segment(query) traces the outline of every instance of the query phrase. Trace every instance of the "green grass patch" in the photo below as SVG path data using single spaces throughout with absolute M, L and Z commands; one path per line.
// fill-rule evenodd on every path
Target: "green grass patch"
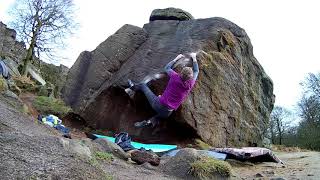
M 114 158 L 112 154 L 105 152 L 98 151 L 94 153 L 94 155 L 95 159 L 109 162 L 113 161 Z
M 105 179 L 106 180 L 113 180 L 113 176 L 111 174 L 107 173 L 106 172 Z
M 42 96 L 37 96 L 34 101 L 33 104 L 34 107 L 42 114 L 52 114 L 60 116 L 64 116 L 69 112 L 71 111 L 71 108 L 65 105 L 65 104 L 62 100 L 50 97 Z
M 90 159 L 89 162 L 90 165 L 96 167 L 100 164 L 99 163 L 96 158 L 94 158 L 94 157 Z
M 92 158 L 89 160 L 89 164 L 95 167 L 99 167 L 99 161 L 103 161 L 108 162 L 108 163 L 113 161 L 114 159 L 113 155 L 109 153 L 105 152 L 98 151 L 94 153 Z
M 232 169 L 230 164 L 224 161 L 213 159 L 215 158 L 207 157 L 201 157 L 200 159 L 191 164 L 191 168 L 190 173 L 194 176 L 200 179 L 215 179 L 221 177 L 230 177 L 232 173 Z

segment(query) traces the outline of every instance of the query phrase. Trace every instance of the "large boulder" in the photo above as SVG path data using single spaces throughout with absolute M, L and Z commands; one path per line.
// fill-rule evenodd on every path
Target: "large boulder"
M 94 51 L 90 52 L 86 51 L 82 52 L 68 73 L 66 85 L 63 89 L 63 96 L 65 101 L 69 104 L 77 111 L 82 111 L 85 105 L 90 98 L 92 98 L 94 93 L 97 92 L 104 82 L 110 79 L 130 57 L 134 55 L 136 51 L 147 38 L 146 32 L 141 28 L 130 25 L 125 25 L 116 32 L 116 33 L 100 44 Z
M 182 138 L 199 137 L 209 144 L 220 147 L 231 146 L 245 146 L 255 143 L 260 145 L 267 128 L 269 116 L 274 104 L 273 83 L 254 56 L 250 40 L 245 31 L 234 23 L 222 18 L 216 17 L 205 19 L 191 19 L 187 21 L 171 20 L 152 21 L 141 28 L 125 25 L 117 32 L 102 43 L 92 52 L 83 52 L 79 57 L 69 72 L 66 85 L 63 92 L 63 98 L 70 106 L 92 126 L 98 128 L 105 128 L 115 131 L 125 131 L 135 137 L 152 142 L 167 141 L 180 135 Z M 154 114 L 143 95 L 137 93 L 133 102 L 123 90 L 128 78 L 138 82 L 156 74 L 163 72 L 163 67 L 176 56 L 181 53 L 195 52 L 200 50 L 204 51 L 198 55 L 200 70 L 199 77 L 193 90 L 181 106 L 166 123 L 162 123 L 157 130 L 149 129 L 138 131 L 133 126 L 134 122 L 148 118 Z M 152 81 L 149 86 L 157 94 L 162 94 L 168 78 L 167 77 Z

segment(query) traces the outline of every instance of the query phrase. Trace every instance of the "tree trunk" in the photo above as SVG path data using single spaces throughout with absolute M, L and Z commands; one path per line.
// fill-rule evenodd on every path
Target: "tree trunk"
M 27 54 L 24 60 L 23 61 L 22 71 L 21 72 L 23 76 L 27 76 L 27 71 L 29 62 L 32 60 L 33 52 L 33 48 L 32 46 L 34 45 L 30 45 L 29 49 L 27 50 Z
M 279 132 L 279 144 L 282 145 L 282 132 Z
M 275 120 L 277 121 L 277 128 L 279 139 L 279 143 L 281 146 L 282 142 L 282 133 L 281 126 L 282 128 L 281 120 L 279 119 Z
M 23 76 L 27 76 L 27 74 L 28 64 L 32 61 L 34 53 L 33 54 L 34 50 L 40 29 L 42 27 L 42 23 L 39 19 L 38 17 L 36 20 L 37 22 L 36 29 L 34 30 L 30 45 L 29 44 L 29 49 L 28 47 L 26 58 L 25 57 L 22 69 L 22 72 L 21 72 Z

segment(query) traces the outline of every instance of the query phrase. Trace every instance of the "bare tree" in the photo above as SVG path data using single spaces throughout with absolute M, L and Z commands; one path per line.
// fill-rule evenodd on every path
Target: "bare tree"
M 316 98 L 320 98 L 320 73 L 309 73 L 304 82 L 301 83 L 301 84 L 303 87 L 305 92 L 303 93 L 306 95 L 312 95 L 318 97 Z
M 310 124 L 320 123 L 320 102 L 318 97 L 314 95 L 308 96 L 304 95 L 301 99 L 298 105 L 300 112 L 300 116 L 302 119 L 303 120 Z
M 271 114 L 271 118 L 270 125 L 273 127 L 270 127 L 271 131 L 271 137 L 273 132 L 274 139 L 275 137 L 279 138 L 278 139 L 278 141 L 281 146 L 284 135 L 285 132 L 289 126 L 289 122 L 288 119 L 291 113 L 289 111 L 282 107 L 278 106 L 276 106 L 273 110 Z M 274 140 L 273 138 L 273 142 Z
M 269 130 L 271 139 L 271 143 L 274 144 L 275 144 L 276 138 L 276 127 L 275 122 L 271 116 L 271 119 L 269 123 Z
M 313 73 L 309 73 L 307 78 L 306 78 L 304 82 L 301 83 L 304 88 L 304 92 L 302 97 L 300 101 L 299 100 L 298 105 L 300 112 L 300 117 L 305 121 L 310 124 L 320 124 L 320 73 L 315 74 Z
M 298 131 L 298 136 L 300 145 L 306 148 L 311 149 L 319 150 L 320 148 L 320 101 L 318 96 L 308 94 L 308 95 L 303 96 L 303 97 L 298 104 L 301 120 L 299 124 Z
M 35 55 L 39 56 L 43 55 L 48 58 L 52 59 L 56 54 L 55 49 L 59 47 L 64 46 L 64 39 L 72 34 L 72 30 L 73 30 L 77 27 L 77 23 L 74 22 L 73 13 L 74 15 L 74 5 L 72 0 L 16 0 L 15 5 L 11 11 L 11 16 L 12 14 L 14 20 L 10 23 L 13 27 L 18 33 L 18 37 L 27 44 L 27 54 L 23 61 L 22 75 L 27 75 L 27 68 L 28 64 L 32 61 Z

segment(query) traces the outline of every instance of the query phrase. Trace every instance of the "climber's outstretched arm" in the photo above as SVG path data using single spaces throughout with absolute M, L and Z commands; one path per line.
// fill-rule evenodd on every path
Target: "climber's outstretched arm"
M 193 65 L 193 79 L 196 80 L 198 76 L 199 72 L 199 68 L 196 57 L 196 53 L 191 53 L 190 56 L 192 57 Z
M 170 74 L 171 71 L 173 71 L 172 67 L 175 63 L 176 61 L 185 56 L 181 55 L 183 54 L 179 54 L 175 59 L 171 61 L 166 65 L 164 69 L 167 74 Z

